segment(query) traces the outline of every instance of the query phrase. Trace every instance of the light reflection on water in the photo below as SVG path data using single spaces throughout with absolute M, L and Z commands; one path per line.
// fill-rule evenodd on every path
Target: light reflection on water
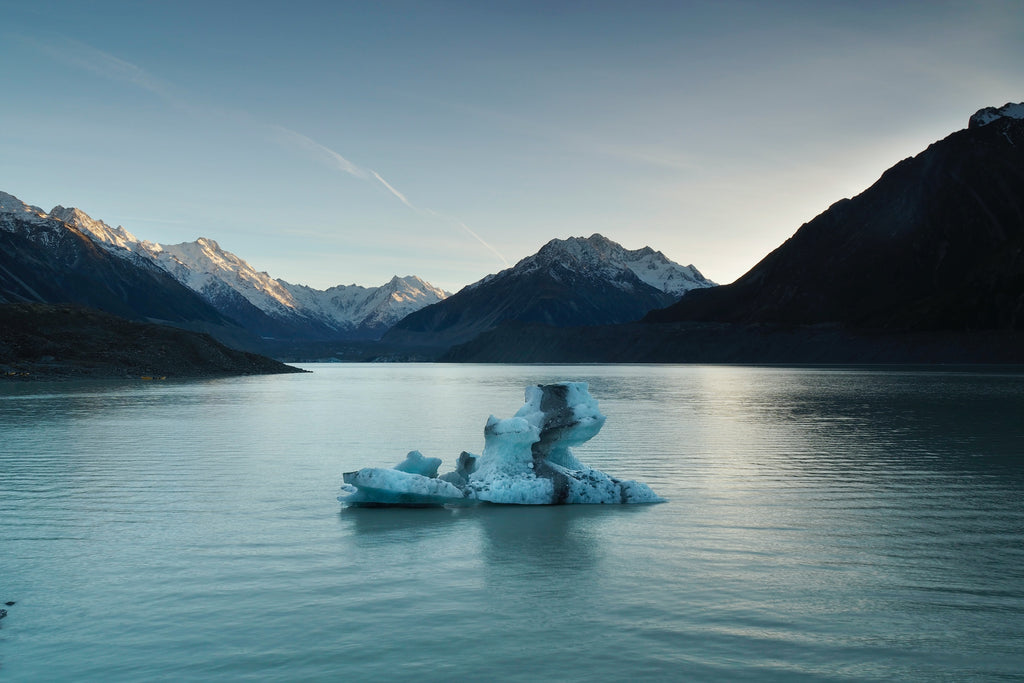
M 499 675 L 503 680 L 764 679 L 865 680 L 1010 677 L 1024 670 L 1024 375 L 998 372 L 730 367 L 724 366 L 317 366 L 314 374 L 191 383 L 0 385 L 0 601 L 17 600 L 0 626 L 0 676 L 7 680 L 271 679 L 442 680 Z M 576 451 L 581 460 L 615 475 L 647 482 L 670 502 L 653 506 L 380 510 L 340 509 L 335 499 L 343 470 L 395 464 L 413 447 L 443 459 L 448 469 L 461 449 L 479 452 L 486 415 L 509 416 L 520 406 L 524 385 L 558 380 L 587 380 L 609 422 L 594 440 Z

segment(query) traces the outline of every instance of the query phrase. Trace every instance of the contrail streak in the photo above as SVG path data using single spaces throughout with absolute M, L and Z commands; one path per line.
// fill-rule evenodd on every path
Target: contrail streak
M 107 79 L 125 83 L 153 94 L 171 105 L 195 115 L 203 113 L 201 109 L 190 104 L 186 99 L 179 96 L 171 85 L 160 80 L 139 66 L 79 41 L 71 39 L 64 40 L 58 45 L 25 39 L 50 57 L 76 68 L 85 70 Z M 388 192 L 410 209 L 418 213 L 432 216 L 461 229 L 495 255 L 507 268 L 510 264 L 501 253 L 463 222 L 432 210 L 416 206 L 400 191 L 388 182 L 377 171 L 362 168 L 334 150 L 302 134 L 283 126 L 255 124 L 257 128 L 269 129 L 278 140 L 308 153 L 318 160 L 339 171 L 364 180 L 374 179 L 386 188 Z M 252 126 L 253 120 L 243 112 L 233 114 Z
M 302 134 L 282 126 L 272 125 L 268 127 L 277 133 L 282 140 L 307 152 L 311 152 L 317 157 L 336 169 L 356 177 L 365 179 L 369 176 L 366 171 L 340 154 L 329 148 Z
M 460 221 L 457 221 L 458 225 L 469 234 L 478 241 L 485 247 L 497 256 L 503 263 L 506 267 L 510 267 L 510 264 L 504 256 L 494 247 L 483 239 L 474 231 Z
M 381 184 L 404 204 L 414 210 L 419 211 L 421 210 L 411 204 L 407 198 L 379 175 L 376 171 L 369 171 Z

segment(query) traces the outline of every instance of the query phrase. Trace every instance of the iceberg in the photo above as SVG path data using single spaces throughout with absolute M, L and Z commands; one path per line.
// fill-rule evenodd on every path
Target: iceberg
M 402 462 L 392 468 L 366 468 L 343 474 L 343 495 L 337 499 L 349 507 L 406 506 L 459 506 L 483 503 L 533 505 L 654 503 L 664 501 L 644 483 L 618 479 L 581 463 L 570 450 L 588 441 L 600 431 L 606 420 L 584 382 L 564 382 L 526 387 L 524 404 L 513 417 L 505 419 L 489 416 L 484 428 L 484 447 L 480 456 L 464 451 L 458 457 L 454 470 L 438 476 L 441 459 L 427 457 L 418 451 L 411 451 Z

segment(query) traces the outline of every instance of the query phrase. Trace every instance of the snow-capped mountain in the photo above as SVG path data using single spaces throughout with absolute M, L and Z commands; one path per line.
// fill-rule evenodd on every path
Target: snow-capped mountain
M 385 337 L 391 341 L 430 346 L 448 346 L 466 341 L 507 320 L 541 323 L 557 327 L 621 323 L 637 320 L 651 310 L 669 305 L 691 290 L 716 286 L 693 266 L 681 266 L 650 247 L 631 251 L 596 233 L 588 238 L 577 237 L 549 241 L 537 253 L 522 260 L 512 267 L 472 284 L 445 300 L 415 312 L 398 323 Z
M 716 284 L 703 276 L 693 265 L 681 266 L 648 246 L 635 250 L 629 250 L 599 234 L 595 234 L 588 238 L 572 237 L 564 240 L 556 239 L 545 244 L 537 253 L 522 260 L 510 269 L 485 278 L 471 287 L 503 277 L 517 277 L 533 272 L 560 266 L 601 278 L 626 291 L 633 291 L 636 286 L 632 279 L 625 275 L 627 270 L 643 283 L 672 296 L 679 297 L 693 289 L 710 287 Z
M 162 269 L 147 260 L 120 258 L 101 248 L 84 232 L 37 207 L 25 204 L 11 195 L 0 192 L 0 303 L 72 303 L 103 310 L 128 319 L 165 322 L 190 329 L 211 332 L 226 340 L 237 339 L 245 332 L 209 304 Z
M 265 272 L 257 271 L 243 259 L 223 249 L 212 239 L 200 238 L 194 242 L 166 245 L 140 240 L 122 227 L 112 228 L 102 221 L 93 219 L 79 209 L 56 206 L 50 214 L 92 237 L 100 246 L 123 258 L 144 259 L 157 265 L 183 284 L 199 294 L 216 308 L 257 334 L 267 337 L 334 338 L 375 338 L 409 313 L 446 298 L 447 293 L 414 276 L 398 277 L 379 287 L 341 285 L 321 290 L 272 278 Z
M 16 197 L 7 193 L 0 191 L 0 229 L 10 233 L 16 233 L 34 242 L 41 243 L 49 243 L 59 239 L 66 230 L 55 221 L 51 220 L 45 211 L 38 207 L 26 204 Z
M 969 122 L 969 128 L 974 128 L 984 126 L 1003 118 L 1016 119 L 1024 119 L 1024 103 L 1008 103 L 999 108 L 991 107 L 983 108 L 970 117 Z
M 41 208 L 26 204 L 16 197 L 0 190 L 0 213 L 40 217 L 45 216 L 45 212 Z

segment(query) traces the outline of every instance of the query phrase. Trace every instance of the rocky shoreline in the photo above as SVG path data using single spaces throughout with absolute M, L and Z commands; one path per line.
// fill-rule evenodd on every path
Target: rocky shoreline
M 206 334 L 154 323 L 131 321 L 93 309 L 71 305 L 17 303 L 0 305 L 0 381 L 44 381 L 86 379 L 153 379 L 206 378 L 303 372 L 299 369 L 260 355 L 229 348 Z

